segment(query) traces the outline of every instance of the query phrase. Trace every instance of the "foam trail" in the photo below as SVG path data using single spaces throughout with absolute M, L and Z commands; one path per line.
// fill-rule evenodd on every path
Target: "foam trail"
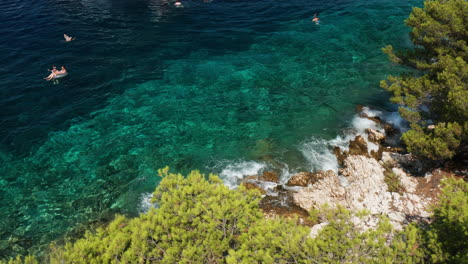
M 323 170 L 332 170 L 338 173 L 338 163 L 336 158 L 334 154 L 330 150 L 330 141 L 325 141 L 327 140 L 314 138 L 309 142 L 303 143 L 300 150 L 308 162 L 309 168 L 310 171 Z
M 244 177 L 255 175 L 258 175 L 268 166 L 264 163 L 252 161 L 241 161 L 239 162 L 234 162 L 229 164 L 223 169 L 219 175 L 223 180 L 225 185 L 232 189 L 236 188 Z

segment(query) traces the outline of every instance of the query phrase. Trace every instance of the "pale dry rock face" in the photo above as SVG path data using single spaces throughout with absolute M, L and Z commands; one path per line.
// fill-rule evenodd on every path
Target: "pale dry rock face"
M 386 138 L 385 134 L 377 130 L 370 128 L 368 128 L 364 131 L 367 133 L 369 141 L 376 143 L 379 143 L 385 140 Z
M 408 176 L 401 168 L 392 168 L 392 172 L 400 177 L 400 180 L 403 186 L 405 186 L 407 192 L 412 193 L 414 193 L 416 190 L 417 184 L 418 184 L 416 180 L 412 177 Z
M 329 224 L 330 223 L 322 223 L 314 225 L 311 229 L 310 236 L 311 238 L 315 238 L 323 228 Z
M 347 186 L 343 187 L 338 179 L 338 175 L 331 171 L 322 179 L 311 185 L 301 189 L 293 194 L 294 203 L 307 210 L 314 208 L 319 208 L 326 203 L 333 207 L 339 204 L 352 211 L 356 211 L 365 209 L 377 217 L 382 214 L 391 216 L 390 221 L 394 224 L 395 228 L 400 229 L 406 220 L 406 216 L 415 216 L 426 217 L 430 215 L 425 209 L 429 200 L 419 196 L 415 193 L 417 182 L 402 170 L 398 168 L 393 168 L 393 173 L 399 175 L 401 180 L 402 185 L 406 188 L 406 192 L 402 194 L 388 192 L 387 185 L 384 180 L 385 176 L 384 173 L 385 169 L 374 159 L 363 156 L 348 156 L 344 162 L 344 168 L 340 171 L 342 176 L 345 176 L 348 182 Z

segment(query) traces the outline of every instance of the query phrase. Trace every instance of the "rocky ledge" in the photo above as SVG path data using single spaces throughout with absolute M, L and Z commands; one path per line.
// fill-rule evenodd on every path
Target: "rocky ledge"
M 409 222 L 416 220 L 426 220 L 430 216 L 429 205 L 435 202 L 439 193 L 439 183 L 442 178 L 450 174 L 439 169 L 426 172 L 423 176 L 415 177 L 413 171 L 421 174 L 421 164 L 409 154 L 401 154 L 401 149 L 384 146 L 388 130 L 395 134 L 395 129 L 385 123 L 380 118 L 370 117 L 373 121 L 378 123 L 382 130 L 366 129 L 366 135 L 358 135 L 349 143 L 349 149 L 345 150 L 335 147 L 334 152 L 340 166 L 338 173 L 331 171 L 303 172 L 297 174 L 290 178 L 285 185 L 279 184 L 279 176 L 269 171 L 261 176 L 252 176 L 245 179 L 243 183 L 247 188 L 255 188 L 260 190 L 264 196 L 260 204 L 267 217 L 274 217 L 281 215 L 288 217 L 298 216 L 300 223 L 310 225 L 314 224 L 307 220 L 308 212 L 313 208 L 320 209 L 326 204 L 332 207 L 340 205 L 354 212 L 366 209 L 371 215 L 365 219 L 364 226 L 371 227 L 377 223 L 380 216 L 385 215 L 389 217 L 390 221 L 396 229 L 400 229 Z M 378 150 L 369 151 L 368 144 L 377 144 Z M 313 228 L 319 228 L 325 224 L 321 223 Z

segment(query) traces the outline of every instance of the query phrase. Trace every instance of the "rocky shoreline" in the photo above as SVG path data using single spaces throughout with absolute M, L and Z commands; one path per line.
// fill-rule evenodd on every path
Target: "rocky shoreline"
M 250 176 L 243 179 L 242 184 L 249 189 L 258 189 L 264 195 L 260 204 L 267 218 L 276 217 L 280 215 L 290 218 L 297 218 L 300 223 L 314 227 L 315 232 L 327 223 L 320 223 L 315 226 L 308 218 L 308 211 L 312 209 L 320 209 L 327 205 L 333 208 L 339 205 L 355 213 L 364 209 L 370 214 L 359 222 L 365 228 L 373 228 L 382 215 L 387 216 L 396 230 L 400 230 L 409 223 L 415 221 L 429 221 L 430 213 L 430 205 L 437 201 L 440 190 L 440 180 L 454 173 L 440 168 L 425 169 L 423 163 L 409 154 L 403 154 L 403 149 L 389 146 L 387 142 L 392 141 L 401 134 L 398 129 L 376 116 L 370 116 L 366 113 L 367 107 L 359 107 L 358 112 L 359 117 L 368 119 L 374 122 L 374 128 L 365 128 L 365 134 L 356 136 L 349 142 L 349 146 L 346 150 L 336 146 L 333 150 L 340 167 L 338 173 L 331 170 L 326 171 L 302 172 L 295 174 L 284 184 L 280 184 L 279 174 L 271 171 L 265 172 L 261 175 Z

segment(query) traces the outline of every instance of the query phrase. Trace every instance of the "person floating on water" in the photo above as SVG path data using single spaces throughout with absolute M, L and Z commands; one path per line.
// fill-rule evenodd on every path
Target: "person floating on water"
M 314 14 L 314 18 L 311 20 L 316 23 L 314 24 L 317 24 L 318 26 L 319 22 L 319 16 L 318 18 L 317 13 Z
M 43 78 L 48 81 L 52 79 L 57 75 L 55 74 L 59 71 L 57 70 L 55 65 L 52 65 L 52 69 L 48 70 L 50 69 L 47 70 L 52 72 L 51 73 L 48 77 Z
M 66 70 L 65 66 L 61 66 L 61 71 L 57 70 L 55 66 L 52 66 L 52 69 L 48 71 L 51 71 L 51 73 L 48 77 L 44 78 L 44 79 L 48 81 L 53 80 L 55 81 L 55 79 L 63 77 L 67 74 L 67 70 Z
M 75 40 L 75 37 L 71 37 L 66 34 L 64 34 L 65 41 L 68 42 L 72 42 L 70 41 Z
M 180 8 L 183 7 L 182 3 L 178 0 L 177 0 L 174 5 L 176 8 Z

